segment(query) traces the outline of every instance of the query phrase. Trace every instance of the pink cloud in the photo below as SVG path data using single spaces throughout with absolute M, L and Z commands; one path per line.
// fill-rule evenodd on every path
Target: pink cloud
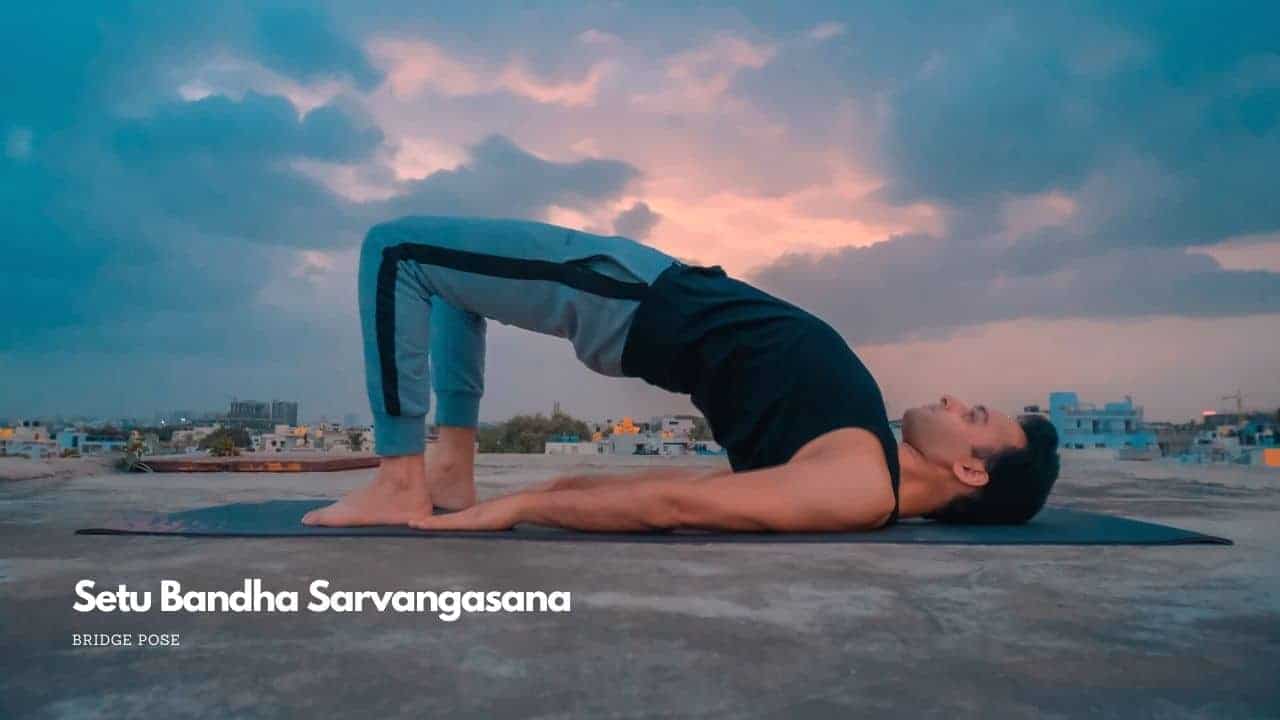
M 769 63 L 777 53 L 776 45 L 756 44 L 727 33 L 717 34 L 708 44 L 669 57 L 665 62 L 666 86 L 654 93 L 639 93 L 632 96 L 631 103 L 641 108 L 669 112 L 718 112 L 720 102 L 729 100 L 727 91 L 735 75 L 742 69 L 758 69 Z
M 540 78 L 517 56 L 496 67 L 489 66 L 485 62 L 455 58 L 434 44 L 415 40 L 382 39 L 370 43 L 371 53 L 385 71 L 392 94 L 403 98 L 428 91 L 447 96 L 467 96 L 498 92 L 505 92 L 540 103 L 577 107 L 593 104 L 602 83 L 613 68 L 608 61 L 600 61 L 590 66 L 583 78 L 575 81 L 557 81 Z
M 1266 270 L 1272 272 L 1280 272 L 1280 232 L 1271 234 L 1244 236 L 1213 245 L 1197 246 L 1189 248 L 1189 252 L 1198 253 L 1210 256 L 1226 270 Z

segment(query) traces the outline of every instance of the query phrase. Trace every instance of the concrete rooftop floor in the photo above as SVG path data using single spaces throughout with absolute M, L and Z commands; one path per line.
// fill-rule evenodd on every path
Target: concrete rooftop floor
M 264 540 L 75 536 L 72 531 L 118 510 L 176 510 L 234 501 L 333 496 L 370 478 L 372 470 L 322 474 L 125 475 L 102 471 L 0 483 L 0 716 L 7 717 L 443 717 L 838 717 L 1280 717 L 1280 473 L 1275 470 L 1067 459 L 1052 503 L 1172 524 L 1234 539 L 1236 546 L 1128 547 L 993 547 L 882 545 L 681 546 L 358 538 Z M 261 577 L 269 588 L 296 590 L 305 605 L 309 580 L 323 578 L 344 589 L 500 589 L 573 591 L 572 614 L 469 614 L 450 624 L 429 613 L 292 614 L 76 613 L 71 608 L 78 579 L 158 592 L 160 579 L 178 579 L 186 589 L 237 590 L 245 577 Z M 553 476 L 584 460 L 530 456 L 482 456 L 477 473 L 483 495 Z M 177 632 L 181 648 L 73 648 L 72 632 Z M 630 459 L 591 458 L 607 472 Z

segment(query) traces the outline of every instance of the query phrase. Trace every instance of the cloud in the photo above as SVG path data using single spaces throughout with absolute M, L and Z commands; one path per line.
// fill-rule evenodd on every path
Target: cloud
M 378 129 L 360 127 L 346 113 L 334 106 L 320 107 L 300 119 L 287 99 L 249 93 L 239 102 L 221 96 L 161 105 L 148 117 L 123 121 L 114 134 L 113 148 L 133 198 L 126 200 L 143 212 L 160 213 L 172 221 L 188 223 L 191 229 L 203 233 L 228 235 L 264 243 L 305 247 L 330 247 L 345 242 L 365 224 L 346 203 L 313 180 L 291 169 L 285 159 L 304 158 L 334 162 L 355 162 L 368 158 L 383 139 Z
M 809 38 L 818 41 L 823 41 L 831 38 L 840 36 L 846 34 L 846 28 L 843 23 L 835 22 L 823 22 L 810 29 L 807 34 Z
M 335 75 L 348 77 L 361 89 L 371 89 L 381 81 L 381 73 L 371 64 L 358 44 L 339 34 L 328 17 L 305 9 L 298 8 L 268 9 L 258 18 L 253 38 L 253 51 L 268 66 L 293 77 L 308 81 Z
M 662 218 L 661 214 L 655 213 L 645 202 L 637 201 L 631 207 L 617 215 L 612 222 L 615 232 L 623 236 L 639 240 L 645 239 Z
M 385 210 L 388 215 L 433 214 L 521 217 L 538 217 L 548 206 L 555 205 L 573 209 L 587 209 L 617 197 L 639 174 L 637 169 L 623 162 L 595 158 L 566 163 L 547 161 L 522 149 L 503 136 L 492 134 L 468 149 L 468 160 L 457 168 L 437 171 L 423 179 L 406 184 L 404 194 L 386 203 Z
M 389 82 L 394 93 L 403 97 L 415 95 L 427 90 L 447 96 L 470 96 L 504 92 L 538 103 L 562 105 L 568 107 L 588 106 L 594 103 L 602 85 L 612 70 L 611 62 L 603 61 L 593 63 L 579 79 L 552 79 L 541 77 L 522 59 L 517 57 L 508 60 L 499 67 L 493 67 L 488 61 L 466 60 L 455 57 L 433 43 L 416 40 L 384 39 L 373 43 L 374 50 L 382 63 L 388 67 Z
M 856 342 L 883 343 L 919 338 L 946 339 L 962 329 L 999 321 L 1018 319 L 1106 318 L 1111 319 L 1172 315 L 1218 317 L 1275 312 L 1275 300 L 1280 297 L 1280 273 L 1252 270 L 1226 270 L 1207 255 L 1176 249 L 1140 247 L 1118 249 L 1072 261 L 1053 272 L 1035 276 L 1002 273 L 994 260 L 998 251 L 982 249 L 975 244 L 925 236 L 898 236 L 874 245 L 821 254 L 789 254 L 752 274 L 752 279 L 766 289 L 825 318 Z
M 719 111 L 717 103 L 726 100 L 729 89 L 740 71 L 761 68 L 768 64 L 777 52 L 776 46 L 765 43 L 753 43 L 733 33 L 718 33 L 703 45 L 675 54 L 665 60 L 666 86 L 656 92 L 634 94 L 630 102 L 640 108 L 667 112 L 705 113 Z
M 1008 266 L 1036 273 L 1083 256 L 1136 245 L 1175 247 L 1216 242 L 1236 235 L 1263 232 L 1280 226 L 1280 205 L 1266 199 L 1270 169 L 1280 157 L 1280 61 L 1271 42 L 1253 28 L 1280 22 L 1280 11 L 1264 5 L 1240 6 L 1239 15 L 1213 33 L 1189 32 L 1197 24 L 1191 8 L 1154 15 L 1125 3 L 1112 15 L 1072 18 L 1055 32 L 1046 25 L 1057 19 L 1052 12 L 1030 10 L 987 20 L 976 33 L 952 43 L 890 94 L 883 156 L 891 181 L 885 192 L 895 199 L 944 202 L 961 208 L 983 203 L 985 197 L 1060 192 L 1075 200 L 1079 221 L 1059 232 L 1029 236 L 1027 248 L 1016 248 Z
M 92 358 L 101 374 L 118 375 L 127 356 L 171 384 L 148 398 L 195 392 L 164 365 L 181 364 L 217 385 L 252 376 L 255 389 L 296 388 L 351 410 L 363 404 L 350 257 L 365 226 L 395 215 L 423 212 L 552 218 L 605 232 L 628 232 L 674 254 L 740 272 L 767 263 L 752 279 L 823 314 L 854 340 L 878 339 L 883 366 L 900 367 L 908 347 L 959 347 L 992 327 L 1120 326 L 1156 314 L 1223 320 L 1274 306 L 1276 255 L 1272 238 L 1280 229 L 1272 176 L 1280 158 L 1280 60 L 1274 50 L 1275 7 L 1233 2 L 1210 17 L 1194 9 L 1125 1 L 1094 8 L 978 1 L 919 12 L 894 4 L 748 4 L 675 8 L 618 4 L 560 8 L 554 25 L 534 25 L 542 11 L 451 4 L 424 14 L 416 4 L 327 5 L 327 13 L 277 2 L 258 7 L 194 0 L 173 13 L 145 3 L 76 8 L 15 5 L 0 28 L 6 99 L 0 107 L 0 236 L 6 238 L 0 300 L 18 318 L 0 329 L 0 356 L 39 379 L 40 359 L 62 352 Z M 46 384 L 74 406 L 85 389 L 83 366 L 50 361 Z M 549 388 L 586 386 L 571 362 L 538 387 L 509 391 L 531 403 Z M 516 361 L 497 367 L 492 387 L 514 387 L 523 370 Z M 485 409 L 500 416 L 507 399 L 495 396 Z M 537 342 L 499 337 L 517 350 Z M 1099 335 L 1114 352 L 1119 332 Z
M 191 153 L 214 153 L 224 159 L 228 154 L 250 156 L 260 159 L 299 156 L 328 161 L 357 161 L 367 158 L 383 139 L 379 129 L 359 127 L 345 111 L 333 105 L 321 107 L 300 118 L 291 102 L 279 96 L 266 96 L 250 92 L 239 102 L 218 94 L 191 102 L 178 102 L 161 105 L 146 117 L 124 122 L 116 134 L 115 145 L 117 152 L 136 164 L 141 164 L 143 155 L 170 156 Z

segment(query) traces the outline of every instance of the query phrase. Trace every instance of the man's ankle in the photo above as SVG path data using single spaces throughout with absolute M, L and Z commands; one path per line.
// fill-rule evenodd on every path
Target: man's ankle
M 377 478 L 380 482 L 390 483 L 399 486 L 406 487 L 422 483 L 425 476 L 425 469 L 424 458 L 422 454 L 387 456 L 381 458 L 380 467 Z
M 440 426 L 438 439 L 427 448 L 425 463 L 428 474 L 437 474 L 453 479 L 461 477 L 471 478 L 474 473 L 476 430 L 472 428 Z

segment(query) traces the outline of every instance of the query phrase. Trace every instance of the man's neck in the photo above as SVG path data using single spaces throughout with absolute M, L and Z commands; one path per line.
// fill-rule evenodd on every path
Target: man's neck
M 954 483 L 948 482 L 951 477 L 949 471 L 929 461 L 914 447 L 900 440 L 898 447 L 900 474 L 899 503 L 899 518 L 917 517 L 939 510 L 952 500 L 957 494 L 953 487 Z

